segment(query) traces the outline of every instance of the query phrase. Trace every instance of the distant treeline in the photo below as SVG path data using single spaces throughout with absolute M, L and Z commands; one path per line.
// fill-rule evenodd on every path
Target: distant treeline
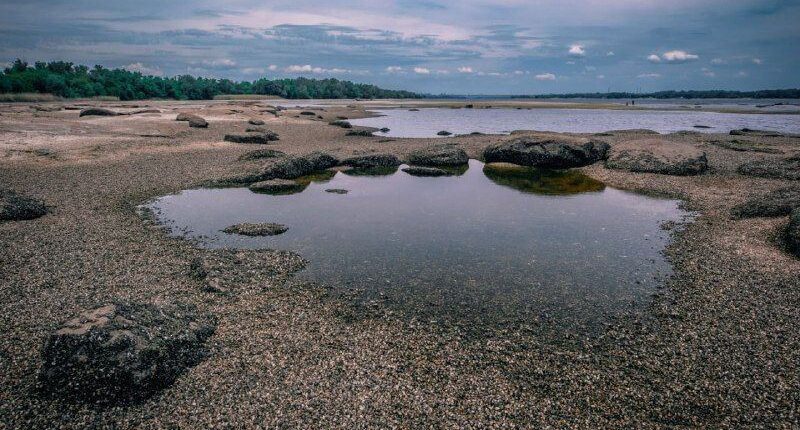
M 715 98 L 724 99 L 749 98 L 764 99 L 800 99 L 800 89 L 778 89 L 774 90 L 742 91 L 711 90 L 703 91 L 689 90 L 691 91 L 662 91 L 650 93 L 632 93 L 624 92 L 590 93 L 553 94 L 533 95 L 528 95 L 510 96 L 513 98 L 531 98 L 536 99 L 559 98 L 616 99 L 639 99 L 643 98 L 666 99 L 711 99 Z
M 322 98 L 326 99 L 349 98 L 419 98 L 423 96 L 412 92 L 383 89 L 373 85 L 356 83 L 334 79 L 312 79 L 304 78 L 267 80 L 263 78 L 252 82 L 238 82 L 226 79 L 215 79 L 189 76 L 163 77 L 151 76 L 122 69 L 108 69 L 98 65 L 92 68 L 63 61 L 37 62 L 32 66 L 18 59 L 0 74 L 0 93 L 47 93 L 66 98 L 78 98 L 104 96 L 118 97 L 121 101 L 153 98 L 201 100 L 213 99 L 217 95 L 230 94 L 267 95 L 293 99 Z

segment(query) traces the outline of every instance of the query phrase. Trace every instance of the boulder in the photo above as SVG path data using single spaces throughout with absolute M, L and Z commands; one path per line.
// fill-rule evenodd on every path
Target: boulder
M 452 145 L 436 145 L 434 146 L 416 150 L 411 153 L 408 158 L 408 164 L 422 166 L 436 167 L 437 166 L 458 166 L 468 163 L 469 159 L 465 151 Z
M 204 290 L 217 293 L 231 293 L 250 288 L 263 289 L 267 285 L 277 276 L 291 274 L 304 268 L 307 262 L 296 254 L 291 252 L 262 249 L 241 250 L 233 249 L 206 250 L 202 256 L 192 260 L 189 269 L 189 275 L 202 283 Z
M 276 223 L 242 223 L 230 226 L 222 230 L 224 233 L 231 234 L 235 234 L 247 236 L 272 236 L 281 234 L 287 231 L 289 229 L 285 225 Z
M 798 206 L 790 213 L 790 220 L 786 230 L 786 241 L 790 251 L 799 257 L 800 257 L 800 206 Z
M 372 168 L 395 167 L 401 164 L 400 160 L 396 156 L 389 154 L 372 154 L 368 155 L 363 155 L 351 157 L 341 161 L 341 164 L 355 168 L 365 168 L 367 169 Z
M 366 130 L 351 130 L 346 133 L 346 136 L 371 137 L 373 137 L 372 131 Z
M 337 126 L 342 128 L 346 128 L 347 129 L 352 128 L 352 124 L 350 122 L 343 120 L 336 120 L 331 122 L 330 121 L 329 125 Z
M 335 189 L 327 189 L 324 191 L 328 193 L 339 194 L 347 194 L 349 191 L 345 189 L 337 189 L 333 188 Z
M 742 136 L 748 136 L 771 137 L 779 137 L 783 135 L 776 132 L 761 130 L 752 129 L 746 128 L 736 130 L 732 130 L 728 133 L 731 135 Z
M 117 116 L 123 114 L 108 109 L 102 108 L 88 108 L 80 111 L 79 115 L 80 117 L 89 116 Z
M 266 123 L 262 120 L 258 119 L 251 119 L 247 121 L 249 122 L 248 123 L 252 125 L 259 126 L 263 125 Z
M 526 166 L 545 168 L 569 168 L 590 165 L 605 158 L 608 144 L 602 142 L 585 139 L 543 136 L 545 137 L 524 137 L 490 146 L 484 152 L 484 158 L 487 163 L 503 162 Z
M 401 169 L 410 175 L 415 176 L 429 177 L 448 176 L 452 176 L 452 173 L 446 170 L 440 168 L 434 167 L 411 166 L 409 167 Z
M 331 168 L 339 164 L 339 160 L 335 157 L 329 154 L 320 151 L 316 151 L 303 156 L 301 157 L 305 159 L 311 164 L 313 171 L 323 170 Z
M 34 198 L 19 194 L 13 191 L 9 190 L 0 189 L 0 221 L 10 221 L 29 220 L 38 218 L 48 213 L 48 210 L 45 204 Z
M 382 128 L 378 130 L 382 133 L 387 133 L 391 131 L 388 127 L 382 127 Z
M 795 180 L 800 180 L 800 155 L 796 155 L 788 158 L 776 158 L 766 159 L 745 163 L 739 166 L 737 170 L 739 174 L 750 176 L 778 179 Z
M 448 131 L 443 130 L 436 133 L 438 134 L 436 135 L 441 136 L 448 136 L 452 135 L 452 133 Z
M 315 112 L 309 111 L 304 111 L 300 112 L 300 115 L 311 116 L 315 116 L 316 114 Z
M 190 113 L 179 113 L 176 117 L 175 121 L 189 121 L 190 118 L 197 115 L 195 115 Z
M 258 149 L 260 150 L 251 151 L 246 153 L 239 157 L 239 161 L 248 161 L 269 158 L 275 158 L 282 157 L 286 155 L 284 152 L 272 149 Z
M 272 141 L 278 140 L 277 134 L 273 133 L 268 133 L 263 132 L 259 133 L 235 134 L 226 134 L 223 139 L 228 142 L 238 143 L 253 144 L 267 144 Z
M 800 187 L 787 187 L 778 189 L 761 196 L 754 198 L 734 207 L 731 211 L 732 216 L 739 218 L 766 217 L 776 217 L 788 215 L 794 208 L 800 207 Z
M 292 194 L 302 191 L 306 188 L 306 185 L 301 184 L 292 180 L 282 179 L 271 179 L 250 184 L 249 189 L 254 192 L 260 193 L 277 195 Z
M 187 368 L 200 362 L 208 353 L 203 343 L 215 332 L 216 320 L 210 315 L 197 313 L 193 307 L 182 305 L 160 306 L 130 303 L 111 303 L 88 311 L 64 324 L 47 338 L 42 351 L 42 366 L 38 376 L 39 386 L 42 392 L 66 398 L 101 403 L 115 403 L 140 400 L 173 383 Z
M 734 139 L 729 141 L 710 141 L 709 143 L 725 149 L 740 152 L 755 152 L 760 153 L 783 154 L 781 150 L 774 148 L 770 146 L 766 146 L 761 143 L 744 141 Z
M 191 115 L 188 120 L 189 126 L 195 128 L 207 128 L 209 124 L 206 120 L 198 116 L 192 115 Z
M 605 164 L 606 168 L 625 170 L 633 172 L 650 173 L 685 176 L 702 174 L 708 167 L 706 154 L 693 146 L 687 144 L 651 138 L 652 139 L 641 139 L 624 142 L 616 145 L 610 150 Z

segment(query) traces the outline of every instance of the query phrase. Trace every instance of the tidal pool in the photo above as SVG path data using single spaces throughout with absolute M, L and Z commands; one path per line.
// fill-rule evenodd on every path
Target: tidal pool
M 470 160 L 469 166 L 448 177 L 414 177 L 400 170 L 321 174 L 300 181 L 307 186 L 294 195 L 257 195 L 246 188 L 194 189 L 160 198 L 149 205 L 158 220 L 168 226 L 173 234 L 189 237 L 208 247 L 269 248 L 296 251 L 311 262 L 299 276 L 320 282 L 339 292 L 355 292 L 362 304 L 375 300 L 417 319 L 464 322 L 475 328 L 481 323 L 540 326 L 555 322 L 560 326 L 592 327 L 609 317 L 642 307 L 671 268 L 662 253 L 670 235 L 659 226 L 666 221 L 681 221 L 686 215 L 676 200 L 660 199 L 614 189 L 575 171 L 546 171 Z M 227 226 L 245 222 L 275 222 L 289 226 L 286 234 L 267 237 L 246 237 L 222 233 Z M 348 189 L 346 194 L 330 193 L 328 189 Z

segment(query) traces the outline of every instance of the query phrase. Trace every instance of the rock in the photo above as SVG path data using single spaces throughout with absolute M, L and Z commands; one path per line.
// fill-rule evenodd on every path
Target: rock
M 249 124 L 259 126 L 263 125 L 266 123 L 262 120 L 258 119 L 251 119 L 247 121 Z
M 249 127 L 244 130 L 248 133 L 258 133 L 266 135 L 266 136 L 269 141 L 275 141 L 279 140 L 279 135 L 275 132 L 268 129 L 257 127 Z
M 758 130 L 746 128 L 736 130 L 732 130 L 728 133 L 731 135 L 736 135 L 740 136 L 744 135 L 749 136 L 772 137 L 781 137 L 782 134 L 775 132 L 762 130 Z
M 38 105 L 30 107 L 34 110 L 40 112 L 52 112 L 59 111 L 63 108 L 60 106 L 45 106 Z
M 470 109 L 474 108 L 474 105 L 472 104 L 466 104 L 464 107 L 468 109 Z
M 221 231 L 225 233 L 230 234 L 235 234 L 249 236 L 272 236 L 281 234 L 287 231 L 289 229 L 285 225 L 276 223 L 242 223 L 230 226 Z
M 316 171 L 328 169 L 335 166 L 339 164 L 339 160 L 335 157 L 329 154 L 318 151 L 316 151 L 301 157 L 305 159 L 311 164 L 313 170 Z
M 782 151 L 772 147 L 765 146 L 760 143 L 737 140 L 733 140 L 729 141 L 711 141 L 710 143 L 724 149 L 740 152 L 749 152 L 768 153 L 779 154 L 783 153 Z
M 272 149 L 262 149 L 258 150 L 252 151 L 246 153 L 239 157 L 239 161 L 248 161 L 269 158 L 275 158 L 282 157 L 286 155 L 284 152 Z
M 90 116 L 118 116 L 123 114 L 107 109 L 101 108 L 88 108 L 80 111 L 79 117 Z
M 0 221 L 10 221 L 29 220 L 38 218 L 48 213 L 48 210 L 45 204 L 34 198 L 19 194 L 13 191 L 9 190 L 0 189 Z
M 324 191 L 328 193 L 339 194 L 347 194 L 349 191 L 345 189 L 327 189 Z
M 420 110 L 416 108 L 412 108 L 407 110 L 410 112 L 417 112 Z
M 708 165 L 705 153 L 690 145 L 682 143 L 672 142 L 660 139 L 649 138 L 629 141 L 618 144 L 611 148 L 605 164 L 606 168 L 626 170 L 633 172 L 654 173 L 683 176 L 700 174 L 706 170 Z
M 316 114 L 315 112 L 307 111 L 304 111 L 300 112 L 300 115 L 313 116 L 317 115 Z
M 43 392 L 63 397 L 101 403 L 113 403 L 140 400 L 171 384 L 188 368 L 200 362 L 208 353 L 203 344 L 215 331 L 216 323 L 212 316 L 195 312 L 194 308 L 184 305 L 159 306 L 129 303 L 111 303 L 86 312 L 65 324 L 49 336 L 42 351 L 42 366 L 38 375 L 39 387 Z
M 592 192 L 598 192 L 605 189 L 605 185 L 601 182 L 587 176 L 581 172 L 573 169 L 564 170 L 541 169 L 533 167 L 521 166 L 509 163 L 486 163 L 483 168 L 484 175 L 493 182 L 498 185 L 511 188 L 526 193 L 545 195 L 571 195 Z
M 341 164 L 355 168 L 372 168 L 395 167 L 401 164 L 400 160 L 396 156 L 389 154 L 372 154 L 368 155 L 364 155 L 351 157 L 341 161 Z
M 273 133 L 250 133 L 246 134 L 227 134 L 224 136 L 224 140 L 230 142 L 236 143 L 255 144 L 267 144 L 271 141 L 279 140 L 277 134 Z
M 153 108 L 149 108 L 145 109 L 142 109 L 130 112 L 129 115 L 144 114 L 160 114 L 161 110 Z
M 277 276 L 288 275 L 304 268 L 307 262 L 296 254 L 291 252 L 262 249 L 245 250 L 227 249 L 207 250 L 202 256 L 191 261 L 188 275 L 203 283 L 204 290 L 217 293 L 232 293 L 251 288 L 262 289 L 271 282 Z
M 209 124 L 206 120 L 198 116 L 192 115 L 191 115 L 188 120 L 189 126 L 195 128 L 207 128 Z
M 798 206 L 790 213 L 790 221 L 787 227 L 785 235 L 787 244 L 791 252 L 800 257 L 800 206 Z
M 755 161 L 745 163 L 739 166 L 737 170 L 739 174 L 750 176 L 778 179 L 795 180 L 800 180 L 800 155 L 796 155 L 788 158 L 774 158 Z
M 524 137 L 490 146 L 484 152 L 484 158 L 487 163 L 498 162 L 505 162 L 519 165 L 543 168 L 569 168 L 589 165 L 605 158 L 608 144 L 601 142 L 578 138 L 572 139 L 560 137 L 545 137 Z
M 469 159 L 465 151 L 452 145 L 435 145 L 430 147 L 419 149 L 412 152 L 408 158 L 408 164 L 422 166 L 436 167 L 437 166 L 458 166 L 468 163 Z
M 301 184 L 292 180 L 282 179 L 271 179 L 250 184 L 249 189 L 254 192 L 260 193 L 277 195 L 292 194 L 302 191 L 306 188 L 306 185 Z
M 190 117 L 195 116 L 194 114 L 186 113 L 179 113 L 176 117 L 175 121 L 189 121 Z
M 348 131 L 345 136 L 350 136 L 369 137 L 373 137 L 373 135 L 371 131 L 367 130 L 351 130 L 353 131 Z
M 329 125 L 337 126 L 342 128 L 346 128 L 347 129 L 352 128 L 352 124 L 350 122 L 343 120 L 336 120 L 331 122 L 330 121 Z
M 387 133 L 391 131 L 388 127 L 384 127 L 378 130 L 383 133 Z
M 788 215 L 794 208 L 800 207 L 800 187 L 788 187 L 778 189 L 764 195 L 751 199 L 746 202 L 736 206 L 731 210 L 731 214 L 737 218 L 768 217 L 776 217 Z
M 708 129 L 712 128 L 711 126 L 703 125 L 695 125 L 692 127 L 700 129 Z
M 446 170 L 439 168 L 433 167 L 412 166 L 401 169 L 410 175 L 415 176 L 429 177 L 448 176 L 452 176 L 452 173 Z
M 445 130 L 437 132 L 438 137 L 439 136 L 448 136 L 452 135 L 452 133 L 448 131 L 443 131 Z

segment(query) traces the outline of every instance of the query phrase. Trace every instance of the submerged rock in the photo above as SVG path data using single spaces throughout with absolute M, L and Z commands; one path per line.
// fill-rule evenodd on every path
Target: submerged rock
M 351 157 L 341 161 L 341 164 L 355 168 L 372 168 L 395 167 L 399 166 L 401 163 L 399 159 L 395 156 L 390 154 L 372 154 L 368 155 L 364 155 Z
M 264 131 L 264 132 L 241 134 L 227 134 L 223 137 L 225 141 L 236 143 L 255 144 L 268 144 L 269 142 L 278 140 L 278 136 L 276 133 Z
M 339 194 L 346 194 L 350 191 L 349 190 L 343 189 L 327 189 L 324 191 L 328 193 Z
M 451 176 L 454 174 L 446 170 L 434 167 L 409 166 L 411 167 L 403 168 L 402 170 L 410 175 L 415 176 L 431 177 L 446 176 Z
M 791 252 L 800 257 L 800 206 L 798 206 L 790 213 L 790 221 L 786 230 L 786 238 L 787 244 Z
M 448 131 L 443 130 L 436 133 L 438 134 L 436 135 L 441 136 L 448 136 L 452 135 L 452 133 Z
M 388 127 L 384 127 L 378 130 L 383 133 L 387 133 L 391 131 Z
M 408 158 L 408 163 L 412 165 L 435 167 L 438 166 L 458 166 L 468 163 L 469 159 L 465 151 L 452 145 L 436 145 L 431 147 L 416 150 L 411 153 Z
M 191 307 L 182 304 L 165 307 L 146 304 L 111 303 L 89 311 L 67 322 L 46 339 L 42 353 L 43 364 L 38 376 L 40 390 L 69 399 L 76 399 L 101 403 L 112 403 L 144 399 L 155 392 L 172 384 L 187 368 L 200 362 L 208 354 L 203 343 L 215 332 L 216 322 L 212 316 L 198 313 Z
M 108 109 L 102 108 L 88 108 L 80 111 L 79 115 L 80 117 L 89 116 L 118 116 L 123 114 Z
M 252 191 L 259 193 L 270 194 L 293 194 L 304 190 L 306 186 L 295 181 L 284 179 L 271 179 L 262 181 L 251 184 L 248 188 Z
M 547 136 L 549 137 L 524 137 L 490 146 L 484 152 L 484 158 L 487 163 L 503 162 L 526 166 L 556 169 L 578 167 L 589 165 L 605 158 L 608 144 L 601 142 L 584 139 L 573 139 Z
M 272 236 L 281 234 L 287 231 L 289 229 L 285 225 L 276 223 L 242 223 L 230 226 L 222 230 L 224 233 L 251 236 Z
M 765 195 L 754 198 L 734 207 L 731 211 L 732 215 L 737 218 L 768 217 L 775 217 L 788 215 L 794 208 L 800 207 L 800 187 L 787 187 L 775 190 Z
M 732 130 L 728 133 L 731 135 L 744 136 L 742 135 L 748 136 L 771 137 L 779 137 L 783 135 L 776 132 L 761 130 L 752 129 L 746 128 L 736 130 Z
M 305 267 L 306 261 L 296 254 L 291 252 L 262 249 L 247 250 L 225 249 L 207 250 L 202 256 L 193 260 L 190 265 L 189 272 L 190 276 L 202 282 L 205 290 L 218 293 L 230 293 L 249 288 L 262 288 L 277 276 L 291 274 Z
M 352 128 L 352 124 L 350 122 L 343 120 L 336 120 L 331 122 L 330 121 L 329 125 L 337 126 L 342 128 L 346 128 L 347 129 Z
M 737 170 L 739 174 L 750 176 L 778 179 L 795 180 L 800 180 L 800 155 L 796 155 L 788 158 L 774 158 L 755 161 L 745 163 L 739 166 Z
M 609 151 L 608 158 L 605 163 L 606 168 L 625 170 L 642 173 L 654 173 L 683 176 L 701 174 L 707 169 L 708 165 L 706 154 L 693 146 L 687 144 L 667 141 L 660 139 L 641 139 L 624 142 L 616 145 Z
M 543 169 L 506 163 L 486 163 L 483 168 L 484 175 L 496 184 L 507 187 L 526 193 L 545 195 L 568 195 L 601 191 L 605 190 L 605 184 L 590 177 L 576 170 L 557 170 Z
M 9 190 L 0 189 L 0 221 L 6 220 L 10 221 L 27 220 L 38 218 L 48 213 L 48 210 L 45 204 L 34 198 L 19 194 L 13 191 Z
M 275 158 L 282 157 L 286 155 L 284 152 L 278 150 L 270 149 L 258 149 L 260 150 L 251 151 L 246 153 L 239 157 L 239 161 L 246 161 L 262 159 L 269 158 Z

